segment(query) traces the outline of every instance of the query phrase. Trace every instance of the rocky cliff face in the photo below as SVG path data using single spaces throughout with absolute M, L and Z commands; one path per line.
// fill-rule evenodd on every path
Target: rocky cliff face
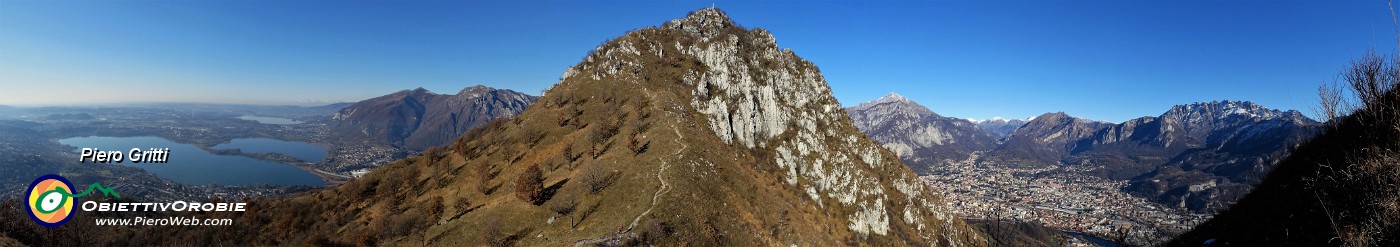
M 444 145 L 472 128 L 499 118 L 508 118 L 516 116 L 538 97 L 509 90 L 504 90 L 481 86 L 472 86 L 464 89 L 454 95 L 436 94 L 421 88 L 401 91 L 355 103 L 338 111 L 332 118 L 333 133 L 344 140 L 385 143 L 417 150 Z
M 969 120 L 941 116 L 921 105 L 897 94 L 892 93 L 879 99 L 846 109 L 857 127 L 886 148 L 894 152 L 903 161 L 917 172 L 922 174 L 929 171 L 930 167 L 951 160 L 962 160 L 968 158 L 973 152 L 987 150 L 995 146 L 996 139 Z
M 795 55 L 791 50 L 779 49 L 773 36 L 764 29 L 744 29 L 732 23 L 724 13 L 715 9 L 704 9 L 665 24 L 661 29 L 638 31 L 635 43 L 629 36 L 610 42 L 618 46 L 600 53 L 638 56 L 656 54 L 658 60 L 676 57 L 699 64 L 679 74 L 679 83 L 665 86 L 687 88 L 690 106 L 714 136 L 731 148 L 763 156 L 769 155 L 781 181 L 807 197 L 806 201 L 828 213 L 830 218 L 817 220 L 847 226 L 836 236 L 809 236 L 826 238 L 849 234 L 882 242 L 912 244 L 969 245 L 976 239 L 961 221 L 949 214 L 939 197 L 929 191 L 897 158 L 863 136 L 840 107 L 815 65 Z M 594 74 L 607 73 L 617 79 L 644 79 L 614 73 L 607 65 L 627 67 L 626 58 L 602 60 L 603 66 L 594 67 L 584 63 L 574 69 L 588 70 L 594 68 Z M 678 33 L 683 36 L 671 42 L 650 35 L 671 36 Z M 667 52 L 680 53 L 668 57 Z

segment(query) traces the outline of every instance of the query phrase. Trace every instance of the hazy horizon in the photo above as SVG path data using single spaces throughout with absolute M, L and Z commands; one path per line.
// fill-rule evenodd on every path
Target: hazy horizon
M 1384 1 L 1306 2 L 870 2 L 526 2 L 192 2 L 40 2 L 4 0 L 0 2 L 0 83 L 8 86 L 0 95 L 0 105 L 18 106 L 171 103 L 200 103 L 310 106 L 356 101 L 417 87 L 448 94 L 476 84 L 538 95 L 598 44 L 633 29 L 655 26 L 712 4 L 727 12 L 741 26 L 771 30 L 780 45 L 819 66 L 841 104 L 850 107 L 895 91 L 947 117 L 1024 119 L 1044 113 L 1062 111 L 1074 116 L 1112 122 L 1159 114 L 1174 105 L 1217 100 L 1248 100 L 1272 108 L 1310 113 L 1317 84 L 1334 79 L 1337 71 L 1369 48 L 1393 54 L 1395 45 L 1392 17 Z

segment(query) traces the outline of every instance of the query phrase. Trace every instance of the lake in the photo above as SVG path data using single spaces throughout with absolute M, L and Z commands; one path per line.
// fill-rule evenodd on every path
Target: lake
M 94 148 L 104 151 L 118 151 L 124 153 L 123 162 L 115 164 L 140 168 L 164 178 L 181 183 L 201 185 L 215 183 L 222 185 L 241 185 L 264 184 L 287 185 L 306 185 L 317 186 L 326 184 L 320 178 L 306 171 L 289 164 L 262 160 L 241 156 L 212 154 L 190 144 L 181 144 L 158 137 L 149 136 L 135 137 L 102 137 L 78 137 L 59 140 L 62 144 L 78 147 L 72 154 L 76 157 L 82 148 Z M 133 148 L 139 148 L 144 151 L 150 148 L 169 148 L 169 163 L 131 163 L 127 153 Z
M 302 123 L 302 122 L 286 118 L 270 117 L 259 116 L 247 115 L 238 117 L 239 119 L 256 121 L 260 123 L 267 124 L 289 125 L 290 124 L 298 124 Z
M 232 140 L 231 142 L 214 146 L 213 149 L 239 149 L 245 153 L 279 153 L 291 156 L 309 162 L 315 162 L 319 161 L 325 157 L 325 148 L 307 143 L 287 141 L 265 138 L 242 138 Z

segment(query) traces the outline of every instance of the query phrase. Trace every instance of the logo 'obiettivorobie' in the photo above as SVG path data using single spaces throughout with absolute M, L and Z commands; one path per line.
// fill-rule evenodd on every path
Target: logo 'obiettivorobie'
M 104 195 L 120 198 L 119 194 L 97 183 L 90 185 L 84 193 L 73 194 L 73 185 L 67 179 L 55 174 L 50 174 L 39 177 L 30 185 L 26 195 L 27 201 L 26 206 L 28 207 L 31 218 L 37 223 L 46 227 L 53 228 L 63 225 L 71 218 L 75 204 L 74 199 L 88 194 L 95 190 L 100 190 Z

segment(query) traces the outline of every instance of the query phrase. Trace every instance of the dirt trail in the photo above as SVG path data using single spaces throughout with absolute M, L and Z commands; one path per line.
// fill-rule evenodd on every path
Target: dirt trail
M 643 218 L 651 212 L 659 202 L 660 196 L 667 192 L 671 189 L 669 182 L 665 179 L 664 174 L 671 164 L 663 159 L 660 168 L 657 173 L 657 178 L 661 185 L 655 193 L 654 193 L 650 207 L 645 211 L 639 215 L 625 228 L 625 232 L 617 234 L 609 234 L 594 238 L 579 240 L 575 242 L 572 246 L 576 247 L 587 246 L 595 246 L 609 241 L 613 241 L 621 239 L 623 235 L 635 237 L 636 233 L 632 231 L 639 222 Z M 674 122 L 671 126 L 676 136 L 674 140 L 680 147 L 673 154 L 678 161 L 681 160 L 681 153 L 689 147 L 682 141 L 684 137 L 679 130 Z M 653 100 L 657 97 L 649 91 L 646 92 Z
M 653 196 L 651 206 L 645 211 L 634 219 L 634 221 L 626 228 L 629 232 L 638 224 L 641 219 L 652 211 L 658 203 L 661 195 L 670 190 L 669 184 L 665 179 L 663 175 L 665 171 L 669 166 L 669 163 L 663 160 L 660 168 L 657 174 L 657 177 L 661 185 L 657 192 Z M 678 160 L 681 158 L 680 154 L 688 147 L 683 141 L 682 143 L 683 136 L 673 124 L 672 127 L 677 137 L 675 140 L 681 147 L 673 154 Z

